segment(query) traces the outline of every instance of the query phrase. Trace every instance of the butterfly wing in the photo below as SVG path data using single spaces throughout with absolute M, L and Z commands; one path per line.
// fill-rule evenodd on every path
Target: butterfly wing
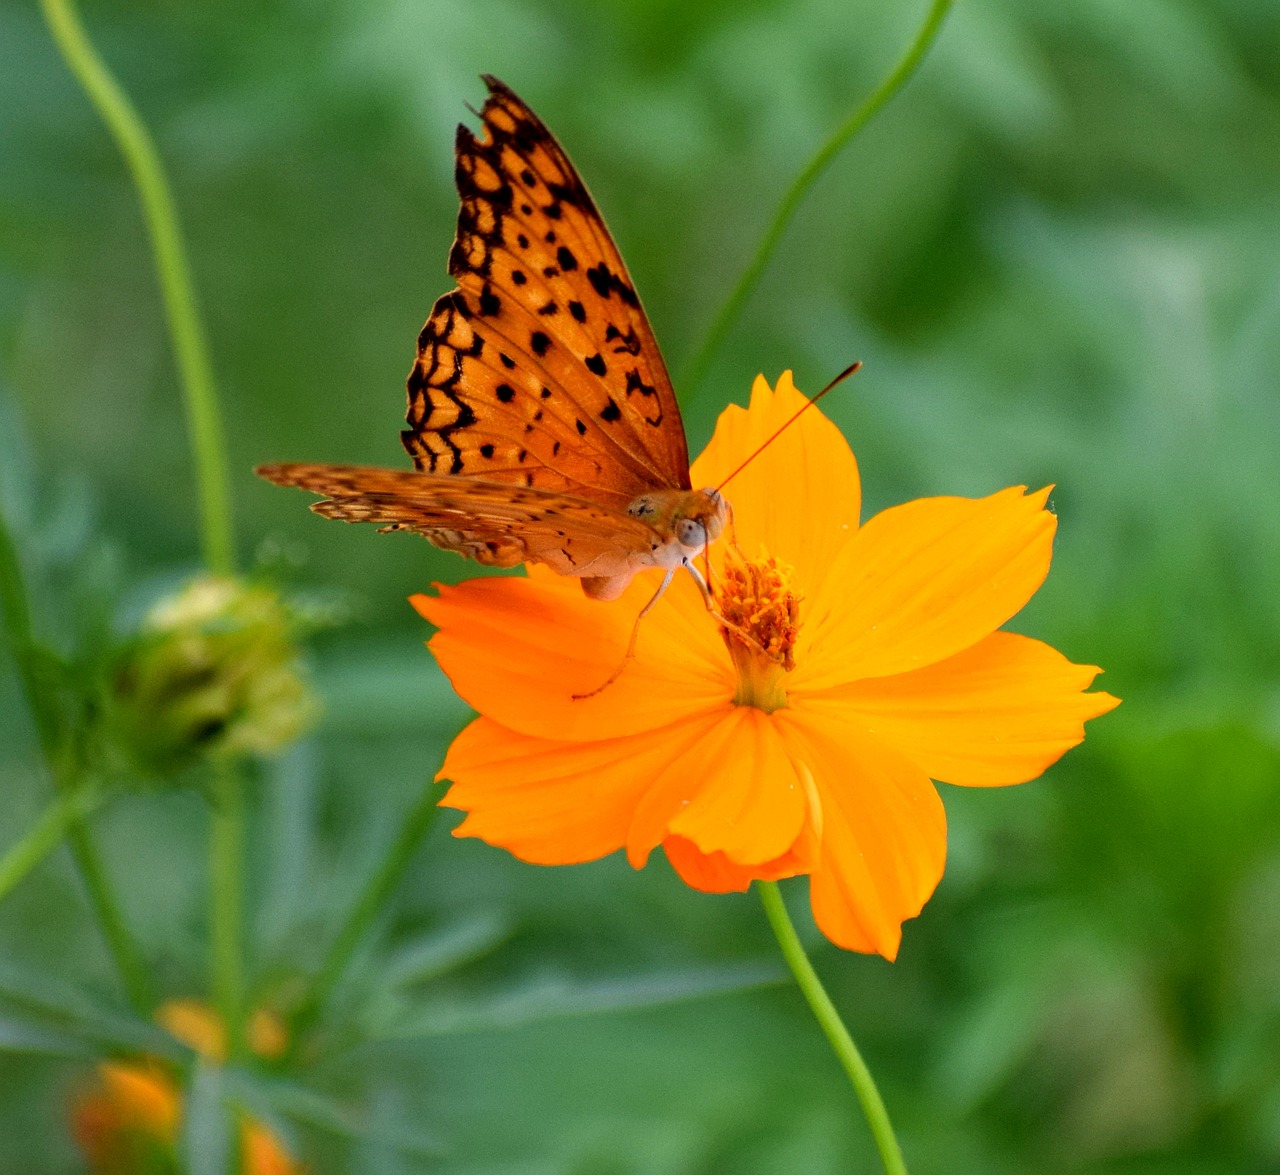
M 294 463 L 262 466 L 255 472 L 276 484 L 301 488 L 327 496 L 310 508 L 324 516 L 350 522 L 380 522 L 387 530 L 410 530 L 424 535 L 434 544 L 491 566 L 508 567 L 524 562 L 541 562 L 560 574 L 584 577 L 627 576 L 650 559 L 662 542 L 653 528 L 636 518 L 582 498 L 540 489 L 478 479 L 361 466 Z
M 456 145 L 456 178 L 461 204 L 449 269 L 459 288 L 438 300 L 420 336 L 418 359 L 408 380 L 409 408 L 403 442 L 420 470 L 432 474 L 461 474 L 528 488 L 565 493 L 621 511 L 640 493 L 657 488 L 689 489 L 688 456 L 683 426 L 669 376 L 625 266 L 583 182 L 547 128 L 509 88 L 486 75 L 490 95 L 482 110 L 483 138 L 460 125 Z

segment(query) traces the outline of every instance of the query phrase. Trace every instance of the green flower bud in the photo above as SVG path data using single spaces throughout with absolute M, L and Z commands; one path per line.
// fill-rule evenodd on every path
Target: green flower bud
M 271 754 L 295 740 L 313 720 L 317 708 L 301 673 L 294 639 L 295 614 L 273 589 L 222 577 L 201 576 L 153 607 L 115 665 L 107 708 L 112 741 L 134 770 L 148 776 L 172 774 L 209 757 Z

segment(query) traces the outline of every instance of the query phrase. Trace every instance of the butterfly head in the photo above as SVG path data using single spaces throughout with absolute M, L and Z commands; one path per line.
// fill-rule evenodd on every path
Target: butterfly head
M 629 504 L 628 513 L 648 524 L 666 540 L 665 545 L 676 562 L 694 557 L 699 554 L 722 533 L 729 515 L 729 507 L 725 498 L 714 487 L 700 490 L 660 490 L 641 495 Z

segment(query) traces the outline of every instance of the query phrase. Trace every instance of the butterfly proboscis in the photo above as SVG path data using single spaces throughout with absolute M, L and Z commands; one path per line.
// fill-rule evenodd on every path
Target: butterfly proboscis
M 701 573 L 688 557 L 679 565 L 669 568 L 654 594 L 636 616 L 624 656 L 616 669 L 602 684 L 587 692 L 570 695 L 575 702 L 597 696 L 616 681 L 635 654 L 640 623 L 651 611 L 668 588 L 680 565 L 689 571 L 698 587 L 708 612 L 717 622 L 763 654 L 769 655 L 751 633 L 726 618 L 716 610 L 712 585 L 713 577 L 709 554 L 710 540 L 701 547 L 705 570 Z M 810 408 L 846 379 L 858 371 L 863 364 L 859 359 L 850 365 L 834 378 L 781 425 L 713 489 L 717 494 L 765 451 Z M 741 555 L 733 528 L 732 505 L 725 499 L 727 510 L 727 524 L 733 549 Z

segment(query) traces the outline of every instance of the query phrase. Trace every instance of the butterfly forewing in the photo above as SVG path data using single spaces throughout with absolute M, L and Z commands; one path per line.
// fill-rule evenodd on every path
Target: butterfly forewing
M 491 94 L 482 111 L 483 138 L 460 126 L 457 141 L 457 180 L 461 205 L 449 270 L 460 287 L 438 301 L 419 339 L 419 357 L 409 379 L 409 412 L 404 444 L 423 472 L 469 476 L 574 495 L 618 510 L 647 489 L 689 487 L 686 441 L 669 377 L 627 271 L 584 184 L 548 130 L 522 101 L 496 79 L 486 78 Z

